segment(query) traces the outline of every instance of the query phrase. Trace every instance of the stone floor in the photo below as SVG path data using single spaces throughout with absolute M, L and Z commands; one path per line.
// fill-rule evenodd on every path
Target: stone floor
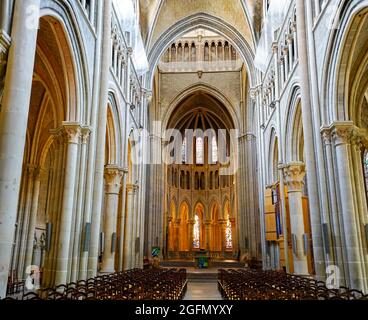
M 189 281 L 188 284 L 187 292 L 184 298 L 184 300 L 222 300 L 222 298 L 217 286 L 217 281 L 210 281 L 202 282 L 198 281 L 192 282 L 194 281 Z

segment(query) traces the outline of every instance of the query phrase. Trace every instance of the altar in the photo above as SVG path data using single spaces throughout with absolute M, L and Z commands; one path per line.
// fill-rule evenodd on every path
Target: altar
M 195 255 L 194 255 L 196 267 L 200 269 L 206 269 L 210 267 L 211 265 L 211 257 L 209 251 L 203 250 L 202 250 L 195 252 Z

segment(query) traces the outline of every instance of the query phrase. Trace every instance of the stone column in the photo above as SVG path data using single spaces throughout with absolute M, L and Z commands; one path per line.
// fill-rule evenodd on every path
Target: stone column
M 99 112 L 97 124 L 97 128 L 95 174 L 93 196 L 93 201 L 91 219 L 91 238 L 88 263 L 87 277 L 93 277 L 97 274 L 98 257 L 100 230 L 102 203 L 105 157 L 106 137 L 107 115 L 108 93 L 108 81 L 111 56 L 111 26 L 112 0 L 105 0 L 103 3 L 103 35 L 104 39 L 102 45 L 100 89 Z
M 173 240 L 174 248 L 173 248 L 175 252 L 176 252 L 180 251 L 179 238 L 181 222 L 181 219 L 176 219 L 174 223 L 174 236 L 173 234 L 174 239 Z
M 351 143 L 352 145 L 352 169 L 354 181 L 354 190 L 356 198 L 355 199 L 357 205 L 356 208 L 356 216 L 360 249 L 362 260 L 362 266 L 363 278 L 365 281 L 366 286 L 365 290 L 368 290 L 368 274 L 368 256 L 363 253 L 367 252 L 368 240 L 365 236 L 365 232 L 364 228 L 368 221 L 367 199 L 366 192 L 364 177 L 364 169 L 362 165 L 362 155 L 364 150 L 363 145 L 363 137 L 367 137 L 367 131 L 363 131 L 359 132 L 358 129 L 355 133 Z
M 226 247 L 226 233 L 227 221 L 225 220 L 219 220 L 219 222 L 221 230 L 221 249 L 223 257 L 225 257 Z
M 328 191 L 330 199 L 331 216 L 332 238 L 332 243 L 334 260 L 335 264 L 339 267 L 340 273 L 340 285 L 347 285 L 345 278 L 345 273 L 343 261 L 344 261 L 344 255 L 343 234 L 341 225 L 342 223 L 341 218 L 338 213 L 338 196 L 336 191 L 335 174 L 334 161 L 333 157 L 332 134 L 330 129 L 324 128 L 322 132 L 322 135 L 325 147 L 326 163 L 326 174 L 328 182 Z
M 305 17 L 306 12 L 305 7 L 306 2 L 303 0 L 296 0 L 297 30 L 297 39 L 299 59 L 301 94 L 301 100 L 302 118 L 303 126 L 306 169 L 308 173 L 308 191 L 312 237 L 313 245 L 314 263 L 317 279 L 325 279 L 326 271 L 326 257 L 323 248 L 322 230 L 321 223 L 323 221 L 324 201 L 323 197 L 325 189 L 319 182 L 319 178 L 322 174 L 318 170 L 323 164 L 318 162 L 318 154 L 321 154 L 320 142 L 316 142 L 317 138 L 314 137 L 314 125 L 319 129 L 320 125 L 316 119 L 316 113 L 313 107 L 313 102 L 311 98 L 312 87 L 309 78 L 313 71 L 309 66 L 308 61 L 308 48 L 307 25 Z
M 127 205 L 125 234 L 124 245 L 124 270 L 130 270 L 133 266 L 133 258 L 135 246 L 134 240 L 133 238 L 134 234 L 133 229 L 135 216 L 134 218 L 134 207 L 135 189 L 136 191 L 135 185 L 129 184 L 127 187 Z
M 40 0 L 17 0 L 15 4 L 12 31 L 12 44 L 9 53 L 8 60 L 8 64 L 1 110 L 0 117 L 0 232 L 1 236 L 0 249 L 0 298 L 5 298 L 8 276 L 17 213 L 18 199 L 20 186 L 26 134 L 35 55 L 37 35 L 37 26 L 31 28 L 27 25 L 28 17 L 28 10 L 31 5 L 38 9 L 40 5 Z
M 21 222 L 21 231 L 20 236 L 18 241 L 20 242 L 19 246 L 18 269 L 18 276 L 21 280 L 26 276 L 24 272 L 26 268 L 25 263 L 26 248 L 29 223 L 31 213 L 32 201 L 33 188 L 34 180 L 34 174 L 36 169 L 34 165 L 29 164 L 27 167 L 27 174 L 25 178 L 27 187 L 25 188 L 26 193 L 24 199 L 23 197 L 24 203 L 23 218 Z
M 36 168 L 34 174 L 34 181 L 32 198 L 32 202 L 29 221 L 28 228 L 26 247 L 25 253 L 25 257 L 24 272 L 26 271 L 27 266 L 31 265 L 32 261 L 34 241 L 34 235 L 36 227 L 37 221 L 38 208 L 39 200 L 40 189 L 41 179 L 40 180 L 41 170 L 38 168 Z
M 65 167 L 64 186 L 63 190 L 62 203 L 59 226 L 59 230 L 56 254 L 55 285 L 66 284 L 68 281 L 68 276 L 69 262 L 69 255 L 72 225 L 76 184 L 79 141 L 81 133 L 81 128 L 79 124 L 73 123 L 63 123 L 66 138 L 67 148 Z
M 105 239 L 104 244 L 104 248 L 102 260 L 101 273 L 111 273 L 115 272 L 115 256 L 117 241 L 117 217 L 122 176 L 122 171 L 120 168 L 113 166 L 107 166 L 105 172 L 105 178 L 106 184 L 105 199 L 104 228 Z M 115 234 L 115 244 L 113 244 L 113 238 Z
M 352 174 L 350 164 L 350 141 L 353 131 L 353 124 L 349 122 L 344 122 L 342 123 L 335 123 L 331 126 L 333 139 L 335 147 L 338 178 L 339 196 L 341 200 L 341 213 L 343 224 L 343 232 L 345 239 L 345 243 L 347 259 L 345 263 L 349 276 L 349 287 L 356 289 L 364 289 L 364 283 L 362 265 L 363 267 L 363 261 L 361 256 L 358 235 L 358 229 L 355 210 L 354 197 L 352 182 Z
M 195 221 L 193 220 L 188 220 L 187 226 L 188 230 L 188 247 L 189 251 L 193 251 L 193 247 L 194 233 L 194 229 Z M 185 221 L 182 221 L 182 223 L 185 223 Z M 180 238 L 180 235 L 179 236 Z
M 83 127 L 81 131 L 82 144 L 81 145 L 80 166 L 78 180 L 79 180 L 78 189 L 78 197 L 75 220 L 75 231 L 72 237 L 73 241 L 72 246 L 72 256 L 71 281 L 74 282 L 79 279 L 80 264 L 80 260 L 81 247 L 83 247 L 83 220 L 83 205 L 85 204 L 86 176 L 86 165 L 87 146 L 91 131 L 89 127 Z
M 211 229 L 213 221 L 211 220 L 206 220 L 205 223 L 206 239 L 206 250 L 210 251 L 211 247 Z
M 124 245 L 126 218 L 126 211 L 127 191 L 126 187 L 127 181 L 128 168 L 124 168 L 123 171 L 122 184 L 121 191 L 122 198 L 121 205 L 121 211 L 119 214 L 120 216 L 118 220 L 120 231 L 119 238 L 119 270 L 117 271 L 123 271 L 124 269 Z
M 288 164 L 284 171 L 285 182 L 288 188 L 289 206 L 290 213 L 291 233 L 296 239 L 296 243 L 292 243 L 295 247 L 293 248 L 294 266 L 294 273 L 300 275 L 308 275 L 308 267 L 307 256 L 304 251 L 304 247 L 303 236 L 305 232 L 303 209 L 302 196 L 303 180 L 305 176 L 305 164 L 296 162 Z

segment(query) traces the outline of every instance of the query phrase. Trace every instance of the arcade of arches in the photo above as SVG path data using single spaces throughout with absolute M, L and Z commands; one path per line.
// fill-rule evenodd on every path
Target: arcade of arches
M 368 29 L 368 0 L 313 1 L 291 0 L 278 1 L 208 0 L 100 0 L 2 0 L 0 4 L 0 299 L 5 297 L 8 284 L 23 279 L 35 271 L 41 275 L 41 287 L 51 287 L 118 271 L 147 267 L 153 261 L 152 250 L 159 248 L 160 263 L 191 262 L 203 254 L 214 263 L 252 263 L 266 270 L 281 270 L 325 281 L 331 275 L 342 286 L 368 291 Z

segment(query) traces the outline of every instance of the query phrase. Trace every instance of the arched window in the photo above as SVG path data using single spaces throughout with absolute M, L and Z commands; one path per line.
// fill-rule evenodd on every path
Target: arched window
M 193 229 L 193 248 L 198 249 L 200 248 L 200 225 L 199 216 L 196 214 L 194 218 L 195 223 Z
M 184 171 L 181 171 L 180 178 L 180 187 L 181 189 L 185 189 L 185 175 Z
M 179 43 L 177 50 L 177 62 L 182 62 L 183 60 L 183 47 L 181 43 Z
M 364 174 L 364 179 L 366 188 L 367 200 L 368 202 L 368 150 L 367 148 L 364 152 L 363 157 Z
M 212 163 L 214 163 L 214 164 L 218 162 L 218 152 L 217 139 L 215 135 L 212 139 Z
M 182 161 L 183 163 L 187 163 L 187 142 L 186 137 L 184 137 L 182 147 Z
M 195 43 L 192 43 L 191 48 L 191 61 L 195 61 L 197 60 L 196 55 L 197 55 Z
M 195 174 L 195 190 L 199 190 L 199 186 L 200 182 L 199 181 L 199 175 L 197 171 Z
M 209 61 L 209 45 L 206 41 L 204 49 L 204 61 Z
M 226 249 L 232 249 L 232 228 L 230 218 L 227 219 L 226 232 Z
M 205 177 L 204 172 L 202 172 L 200 178 L 200 190 L 205 190 Z
M 226 227 L 225 234 L 226 249 L 232 249 L 233 245 L 232 236 L 232 226 L 230 218 L 230 206 L 229 202 L 227 202 L 225 208 Z
M 187 62 L 188 62 L 190 58 L 189 57 L 190 54 L 189 45 L 188 43 L 185 43 L 184 50 L 184 61 Z
M 199 137 L 196 140 L 196 164 L 204 164 L 204 147 L 203 138 Z

